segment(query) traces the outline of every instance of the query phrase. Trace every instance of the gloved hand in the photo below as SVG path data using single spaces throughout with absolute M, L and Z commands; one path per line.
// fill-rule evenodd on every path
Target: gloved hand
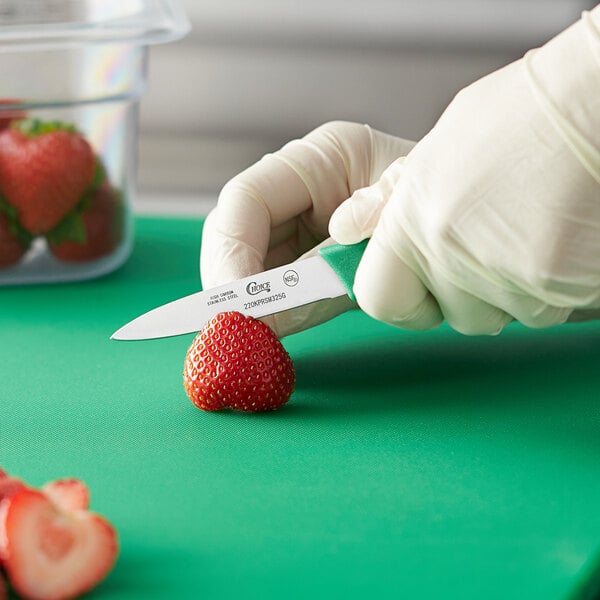
M 365 125 L 345 122 L 331 122 L 318 128 L 302 139 L 290 142 L 277 152 L 266 156 L 226 184 L 219 195 L 217 206 L 208 216 L 204 225 L 200 258 L 201 278 L 205 289 L 265 270 L 315 253 L 317 245 L 326 240 L 329 220 L 333 211 L 357 189 L 373 184 L 394 160 L 407 154 L 415 143 L 376 131 Z M 280 337 L 308 328 L 355 306 L 346 296 L 332 300 L 325 300 L 264 319 Z
M 329 232 L 339 243 L 353 243 L 372 236 L 358 269 L 354 289 L 359 306 L 374 318 L 408 329 L 430 329 L 444 320 L 464 334 L 496 334 L 513 318 L 531 327 L 542 327 L 565 322 L 574 309 L 600 308 L 600 6 L 538 50 L 472 84 L 458 94 L 429 134 L 418 143 L 405 160 L 393 162 L 374 186 L 358 191 L 333 214 Z

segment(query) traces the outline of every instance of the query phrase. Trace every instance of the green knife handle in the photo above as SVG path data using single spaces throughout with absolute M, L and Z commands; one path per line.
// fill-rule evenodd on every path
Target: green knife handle
M 364 240 L 355 244 L 346 245 L 336 244 L 320 248 L 318 252 L 333 269 L 336 273 L 340 280 L 346 288 L 349 297 L 354 301 L 356 300 L 353 290 L 354 281 L 357 268 L 369 240 Z

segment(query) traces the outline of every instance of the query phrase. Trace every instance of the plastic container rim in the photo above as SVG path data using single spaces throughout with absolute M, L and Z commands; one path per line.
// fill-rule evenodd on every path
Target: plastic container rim
M 0 24 L 0 52 L 15 52 L 59 49 L 96 44 L 127 44 L 140 46 L 170 42 L 184 37 L 191 30 L 191 24 L 183 8 L 176 0 L 158 0 L 160 10 L 148 15 L 138 14 L 134 18 L 128 16 L 105 20 L 99 23 L 91 22 L 68 22 L 21 24 Z

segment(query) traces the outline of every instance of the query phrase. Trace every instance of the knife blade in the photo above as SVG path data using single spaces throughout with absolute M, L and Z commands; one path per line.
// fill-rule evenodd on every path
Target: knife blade
M 221 312 L 235 311 L 258 318 L 315 302 L 322 299 L 339 297 L 345 294 L 354 300 L 352 289 L 357 268 L 367 243 L 366 239 L 356 244 L 348 245 L 335 244 L 319 248 L 317 255 L 177 299 L 149 311 L 126 324 L 112 334 L 111 339 L 120 340 L 138 340 L 162 338 L 197 332 L 212 318 Z

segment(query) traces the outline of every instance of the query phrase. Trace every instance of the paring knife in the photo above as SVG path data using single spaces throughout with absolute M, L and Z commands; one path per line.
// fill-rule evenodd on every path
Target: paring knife
M 259 273 L 230 283 L 183 297 L 147 312 L 117 330 L 110 338 L 117 340 L 140 340 L 167 337 L 197 332 L 213 317 L 221 312 L 235 311 L 257 318 L 305 305 L 323 299 L 347 295 L 354 301 L 353 286 L 355 274 L 368 240 L 351 245 L 333 245 L 320 248 L 317 255 Z

